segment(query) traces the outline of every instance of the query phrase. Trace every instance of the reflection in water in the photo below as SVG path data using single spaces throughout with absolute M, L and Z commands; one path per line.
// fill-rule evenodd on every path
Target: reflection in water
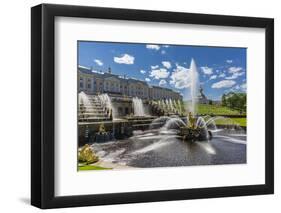
M 209 141 L 187 142 L 182 140 L 182 138 L 178 136 L 176 129 L 171 129 L 161 128 L 159 129 L 152 129 L 145 131 L 138 131 L 129 139 L 105 143 L 94 143 L 92 146 L 102 161 L 141 168 L 148 167 L 186 166 L 191 165 L 225 164 L 246 163 L 246 134 L 241 132 L 241 130 L 233 130 L 217 129 L 213 130 L 213 139 Z

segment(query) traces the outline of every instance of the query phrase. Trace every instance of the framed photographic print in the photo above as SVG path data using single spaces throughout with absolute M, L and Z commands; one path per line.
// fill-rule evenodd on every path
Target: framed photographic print
M 266 194 L 272 194 L 274 190 L 274 25 L 274 19 L 170 12 L 43 4 L 31 8 L 32 67 L 31 65 L 32 111 L 31 204 L 41 208 L 50 208 L 129 203 Z

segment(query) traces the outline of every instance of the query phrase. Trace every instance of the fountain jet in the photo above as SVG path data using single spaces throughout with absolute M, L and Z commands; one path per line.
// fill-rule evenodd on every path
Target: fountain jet
M 102 94 L 98 96 L 103 106 L 106 108 L 110 111 L 111 111 L 112 117 L 114 119 L 118 116 L 115 114 L 117 114 L 116 110 L 113 105 L 111 99 L 108 94 L 104 93 L 106 94 Z
M 87 95 L 86 95 L 83 91 L 78 94 L 79 105 L 85 105 L 83 106 L 87 109 L 86 110 L 91 108 L 92 104 Z
M 145 116 L 145 113 L 143 104 L 142 99 L 138 98 L 139 97 L 134 97 L 132 101 L 133 101 L 134 115 L 137 116 Z
M 197 110 L 197 102 L 198 96 L 199 80 L 198 73 L 195 61 L 192 57 L 190 65 L 190 77 L 191 81 L 190 83 L 190 87 L 191 103 L 189 111 L 194 115 L 196 114 Z

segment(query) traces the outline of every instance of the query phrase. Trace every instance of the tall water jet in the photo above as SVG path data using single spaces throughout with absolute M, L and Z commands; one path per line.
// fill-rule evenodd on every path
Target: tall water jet
M 174 108 L 173 103 L 171 99 L 168 100 L 169 104 L 169 108 L 171 112 L 174 112 Z
M 112 104 L 111 99 L 108 94 L 102 94 L 98 96 L 103 106 L 104 107 L 111 111 L 112 115 L 113 120 L 115 117 L 116 119 L 116 111 Z
M 183 114 L 185 112 L 183 111 L 185 110 L 181 109 L 185 107 L 182 107 L 182 103 L 179 99 L 177 102 L 177 104 L 180 114 Z
M 176 100 L 171 101 L 173 102 L 173 106 L 176 113 L 179 114 L 180 112 L 180 111 L 177 104 Z
M 134 115 L 137 116 L 145 116 L 145 113 L 143 104 L 142 99 L 138 98 L 139 97 L 135 97 L 134 96 L 133 101 Z
M 91 109 L 92 104 L 87 95 L 87 93 L 86 95 L 83 91 L 79 93 L 78 96 L 79 105 L 82 105 L 82 103 L 85 108 L 87 111 L 90 107 Z
M 162 108 L 165 109 L 166 109 L 165 101 L 162 99 L 161 102 Z
M 190 89 L 191 101 L 190 110 L 194 116 L 196 114 L 197 108 L 198 91 L 199 85 L 199 78 L 197 69 L 196 64 L 194 59 L 192 57 L 190 67 L 190 78 L 191 80 L 190 85 Z

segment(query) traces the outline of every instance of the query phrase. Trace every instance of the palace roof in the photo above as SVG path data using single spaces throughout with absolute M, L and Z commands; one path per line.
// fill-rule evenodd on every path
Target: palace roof
M 95 75 L 99 77 L 99 78 L 103 78 L 114 77 L 121 81 L 124 81 L 128 83 L 140 83 L 148 86 L 151 88 L 166 89 L 164 90 L 175 92 L 175 91 L 171 90 L 173 89 L 157 86 L 153 85 L 149 85 L 146 81 L 139 80 L 134 78 L 130 78 L 125 76 L 122 76 L 114 74 L 107 72 L 106 72 L 95 70 L 91 68 L 79 65 L 78 68 L 79 71 L 85 74 Z

